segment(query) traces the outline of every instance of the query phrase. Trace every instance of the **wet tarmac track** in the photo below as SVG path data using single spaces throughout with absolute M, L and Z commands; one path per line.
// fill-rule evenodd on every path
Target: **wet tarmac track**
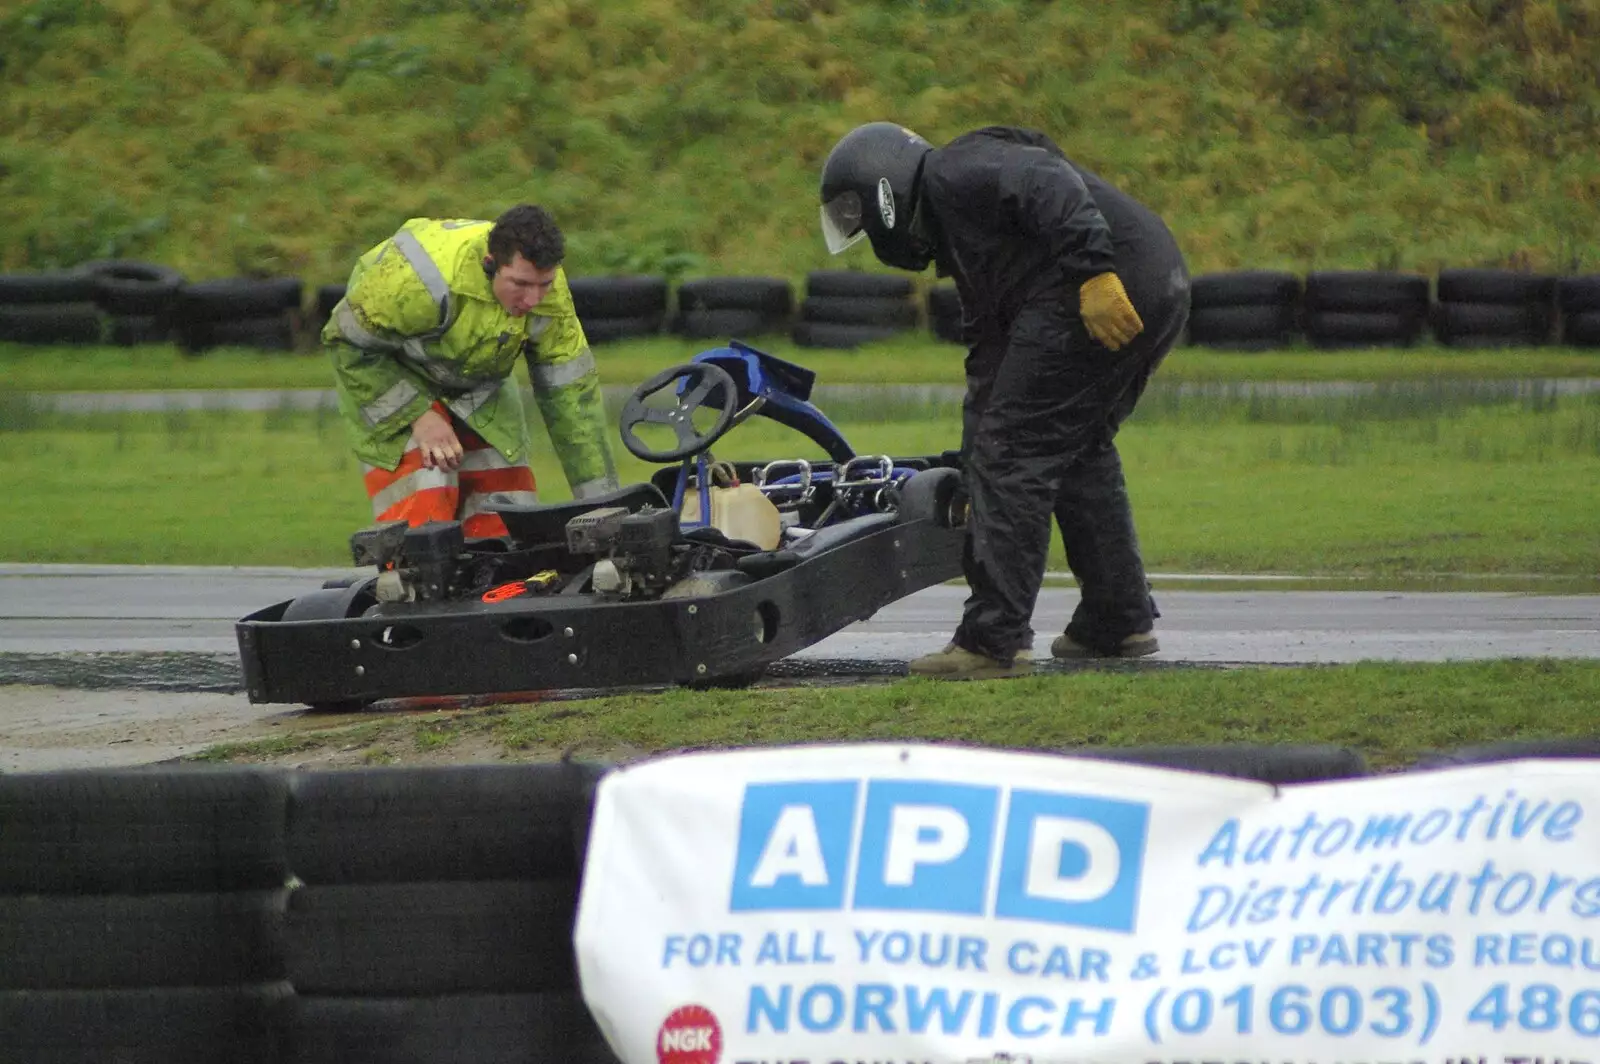
M 299 706 L 250 704 L 243 693 L 232 623 L 253 610 L 318 588 L 324 580 L 353 570 L 323 569 L 0 565 L 0 771 L 147 763 L 195 752 L 217 742 L 259 736 L 306 716 Z M 1156 575 L 1161 654 L 1117 666 L 1144 669 L 1335 663 L 1366 660 L 1437 661 L 1532 657 L 1600 658 L 1600 594 L 1243 589 L 1226 581 L 1189 576 L 1183 589 L 1168 589 Z M 825 683 L 904 675 L 906 660 L 942 646 L 960 613 L 965 588 L 948 584 L 915 594 L 773 666 L 768 683 Z M 1071 581 L 1046 586 L 1034 616 L 1041 651 L 1063 626 L 1077 599 Z M 1076 667 L 1046 662 L 1051 671 Z

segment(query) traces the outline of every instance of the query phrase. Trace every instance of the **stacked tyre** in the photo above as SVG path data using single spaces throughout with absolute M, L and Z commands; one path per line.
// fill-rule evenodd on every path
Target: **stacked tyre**
M 790 326 L 794 308 L 793 292 L 789 280 L 772 277 L 712 277 L 685 281 L 677 288 L 677 311 L 672 323 L 673 332 L 688 338 L 738 338 L 786 332 Z
M 1449 269 L 1439 272 L 1433 327 L 1435 336 L 1442 343 L 1453 346 L 1541 345 L 1549 341 L 1554 321 L 1556 278 L 1501 269 Z
M 630 338 L 652 336 L 661 332 L 667 316 L 668 286 L 664 276 L 627 276 L 568 277 L 575 309 L 590 344 L 601 344 Z
M 1414 344 L 1427 327 L 1430 294 L 1428 277 L 1395 271 L 1316 271 L 1306 275 L 1303 302 L 1303 328 L 1308 339 L 1319 348 L 1334 348 L 1379 346 L 1408 346 Z
M 801 304 L 799 317 L 790 334 L 797 347 L 852 349 L 862 344 L 892 338 L 918 327 L 918 309 L 913 300 L 913 283 L 908 277 L 852 271 L 814 271 L 807 275 L 806 294 Z
M 0 341 L 34 344 L 79 344 L 100 342 L 103 337 L 103 321 L 94 299 L 93 279 L 76 271 L 0 275 Z
M 174 1061 L 235 1061 L 241 1064 L 274 1064 L 292 990 L 285 980 L 286 864 L 284 826 L 287 786 L 282 776 L 267 770 L 190 768 L 0 775 L 0 1033 L 0 1059 L 17 1062 L 159 1064 Z
M 317 338 L 332 316 L 337 305 L 343 298 L 347 290 L 347 285 L 343 284 L 318 285 L 313 302 L 313 316 L 309 329 L 313 339 Z
M 962 309 L 957 288 L 953 285 L 939 285 L 929 289 L 926 298 L 926 309 L 930 330 L 938 340 L 954 343 L 962 343 Z
M 286 1059 L 296 1064 L 349 1064 L 352 1060 L 405 1064 L 468 1059 L 485 1064 L 553 1060 L 582 1064 L 614 1062 L 579 993 L 572 939 L 579 875 L 579 842 L 587 819 L 586 782 L 571 764 L 378 769 L 305 773 L 293 777 L 287 831 L 289 864 L 301 881 L 288 904 L 289 977 L 296 990 Z
M 1557 284 L 1558 304 L 1561 313 L 1563 342 L 1571 346 L 1600 347 L 1600 273 L 1562 278 Z
M 234 277 L 180 285 L 173 304 L 172 317 L 175 336 L 182 350 L 194 354 L 220 346 L 242 347 L 268 351 L 291 351 L 295 345 L 295 332 L 301 312 L 303 285 L 299 278 L 265 278 Z
M 1260 350 L 1286 346 L 1294 340 L 1301 289 L 1300 279 L 1292 273 L 1273 271 L 1234 271 L 1196 276 L 1191 283 L 1191 308 L 1188 326 L 1188 337 L 1191 344 L 1238 350 Z
M 154 263 L 121 259 L 90 261 L 75 268 L 91 279 L 94 301 L 105 316 L 108 338 L 113 345 L 126 346 L 166 342 L 171 339 L 171 320 L 176 297 L 185 279 L 178 270 Z

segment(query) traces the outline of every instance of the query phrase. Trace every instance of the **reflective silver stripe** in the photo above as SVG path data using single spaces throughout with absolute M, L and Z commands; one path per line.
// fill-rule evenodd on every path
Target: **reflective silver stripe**
M 467 496 L 460 507 L 460 518 L 464 519 L 478 513 L 488 512 L 492 508 L 507 505 L 527 506 L 538 504 L 537 491 L 500 491 L 487 493 L 473 493 Z
M 541 316 L 530 316 L 528 327 L 528 341 L 536 341 L 551 324 L 551 319 Z
M 498 394 L 503 382 L 495 381 L 480 386 L 461 396 L 451 400 L 447 404 L 452 413 L 464 420 L 468 418 Z
M 408 231 L 400 231 L 394 236 L 392 242 L 412 267 L 439 309 L 439 321 L 441 326 L 448 320 L 450 305 L 450 291 L 448 283 L 437 265 L 415 236 Z
M 507 460 L 498 449 L 490 446 L 467 452 L 464 456 L 459 467 L 460 471 L 480 471 L 510 468 L 523 464 Z
M 575 358 L 555 363 L 530 363 L 530 380 L 536 387 L 546 390 L 553 390 L 575 383 L 596 370 L 596 363 L 591 351 L 586 346 Z
M 345 340 L 362 350 L 375 350 L 392 351 L 398 349 L 398 344 L 391 340 L 382 338 L 366 329 L 360 322 L 354 311 L 346 301 L 342 300 L 335 306 L 334 317 L 338 330 Z
M 406 475 L 372 496 L 373 511 L 375 516 L 380 516 L 392 506 L 421 491 L 429 489 L 454 487 L 458 482 L 456 473 L 436 468 L 423 468 Z
M 580 483 L 573 488 L 573 496 L 575 500 L 583 500 L 595 497 L 610 492 L 618 490 L 619 485 L 616 479 L 611 477 L 603 477 Z
M 361 408 L 361 414 L 369 426 L 376 426 L 391 417 L 412 402 L 420 393 L 414 384 L 409 380 L 401 379 L 375 400 Z

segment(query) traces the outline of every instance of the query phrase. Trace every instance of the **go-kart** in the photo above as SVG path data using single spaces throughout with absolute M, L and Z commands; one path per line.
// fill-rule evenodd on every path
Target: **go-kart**
M 730 685 L 753 681 L 771 664 L 922 588 L 959 576 L 966 503 L 955 453 L 915 457 L 858 454 L 810 399 L 815 373 L 735 340 L 663 371 L 633 390 L 620 412 L 620 435 L 630 453 L 663 466 L 649 480 L 581 501 L 491 505 L 508 529 L 506 537 L 465 538 L 459 521 L 373 524 L 351 536 L 352 561 L 372 574 L 339 581 L 252 613 L 235 624 L 249 700 L 349 709 L 382 699 L 665 684 Z M 755 415 L 797 430 L 827 458 L 718 462 L 710 449 L 725 435 Z

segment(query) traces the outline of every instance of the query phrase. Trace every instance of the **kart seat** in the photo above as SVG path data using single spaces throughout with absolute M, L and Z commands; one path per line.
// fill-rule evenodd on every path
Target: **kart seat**
M 617 490 L 585 499 L 546 504 L 542 503 L 530 504 L 495 503 L 492 499 L 486 509 L 499 515 L 513 538 L 525 544 L 566 543 L 566 524 L 573 518 L 589 511 L 605 507 L 624 507 L 634 513 L 648 506 L 663 509 L 669 507 L 666 498 L 656 486 L 646 481 L 625 486 Z
M 871 513 L 834 524 L 824 526 L 790 545 L 775 551 L 765 551 L 744 556 L 737 560 L 736 567 L 757 580 L 791 568 L 807 558 L 874 532 L 897 524 L 897 515 L 893 513 Z

